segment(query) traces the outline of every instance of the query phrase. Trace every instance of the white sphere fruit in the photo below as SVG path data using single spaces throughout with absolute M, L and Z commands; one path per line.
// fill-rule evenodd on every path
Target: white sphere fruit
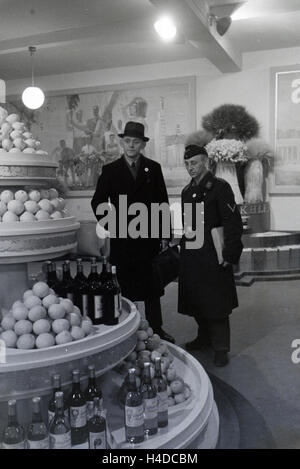
M 8 151 L 13 148 L 13 144 L 11 140 L 7 138 L 6 138 L 2 140 L 2 146 L 4 150 Z
M 17 114 L 11 113 L 13 114 L 10 114 L 6 117 L 6 121 L 10 124 L 12 124 L 16 122 L 19 122 L 19 116 Z
M 63 331 L 56 336 L 55 340 L 57 345 L 60 345 L 65 344 L 71 342 L 72 342 L 73 339 L 72 336 L 69 331 Z
M 25 301 L 28 297 L 33 295 L 33 293 L 31 289 L 27 290 L 26 290 L 23 295 L 23 298 Z
M 18 300 L 14 302 L 11 308 L 12 310 L 18 307 L 23 307 L 24 305 L 24 303 L 22 301 Z
M 32 331 L 32 324 L 30 321 L 26 320 L 20 320 L 15 323 L 14 328 L 15 333 L 20 336 L 26 334 L 30 334 Z
M 59 299 L 55 294 L 51 293 L 44 298 L 43 297 L 42 303 L 44 307 L 48 309 L 51 305 L 57 304 L 59 303 Z
M 24 204 L 26 211 L 30 213 L 35 214 L 39 211 L 39 207 L 36 201 L 30 200 L 29 200 L 24 203 Z
M 15 194 L 15 196 L 14 196 L 16 200 L 19 200 L 24 203 L 25 202 L 28 200 L 28 195 L 26 191 L 22 190 L 18 190 Z
M 41 194 L 41 198 L 44 199 L 48 199 L 49 201 L 50 197 L 50 194 L 48 189 L 41 189 L 40 194 Z
M 5 203 L 2 201 L 0 201 L 0 216 L 2 217 L 7 211 L 7 207 L 6 203 Z
M 24 212 L 25 209 L 24 204 L 22 201 L 18 200 L 11 200 L 7 205 L 8 211 L 9 211 L 19 216 L 20 215 Z
M 2 134 L 7 134 L 7 135 L 12 131 L 12 127 L 10 123 L 6 122 L 3 122 L 1 126 L 1 130 Z
M 7 330 L 3 332 L 2 331 L 1 338 L 5 343 L 7 348 L 16 348 L 18 337 L 14 331 L 12 330 Z
M 68 320 L 64 319 L 57 319 L 53 321 L 52 326 L 52 330 L 57 334 L 58 334 L 64 331 L 68 331 L 70 328 L 70 324 Z
M 63 197 L 58 197 L 58 200 L 60 204 L 60 210 L 63 210 L 65 207 L 66 203 L 65 199 L 61 198 Z
M 16 138 L 18 139 L 14 139 L 13 142 L 14 147 L 19 151 L 22 151 L 25 147 L 24 140 L 23 142 L 22 138 Z
M 19 153 L 20 150 L 18 148 L 12 147 L 9 151 L 9 153 Z
M 14 129 L 10 134 L 10 137 L 13 141 L 19 138 L 23 139 L 22 138 L 22 132 L 19 130 Z
M 1 192 L 0 196 L 0 200 L 6 204 L 12 200 L 14 199 L 14 195 L 12 191 L 8 190 L 5 190 Z
M 19 221 L 19 217 L 16 214 L 9 211 L 8 211 L 3 215 L 2 220 L 2 222 L 7 223 L 15 222 Z
M 39 221 L 43 221 L 51 219 L 50 218 L 50 216 L 48 212 L 43 210 L 39 210 L 35 215 L 37 220 Z
M 67 318 L 71 326 L 80 326 L 81 324 L 81 319 L 80 315 L 77 314 L 73 312 L 67 315 Z
M 41 142 L 37 140 L 35 140 L 35 149 L 39 150 L 38 149 L 40 148 L 41 144 Z
M 17 121 L 13 123 L 12 124 L 12 128 L 20 132 L 23 137 L 24 123 Z
M 39 202 L 40 198 L 41 200 L 41 195 L 39 191 L 37 190 L 34 190 L 30 191 L 28 195 L 29 195 L 29 199 L 36 202 Z
M 51 288 L 49 290 L 49 294 L 55 295 L 55 291 Z
M 47 284 L 47 283 L 41 281 L 36 283 L 35 283 L 33 287 L 32 288 L 33 293 L 40 298 L 43 298 L 49 295 L 49 287 Z
M 17 341 L 17 348 L 27 350 L 34 349 L 35 345 L 35 337 L 31 334 L 23 334 L 25 335 L 20 336 Z
M 58 191 L 54 188 L 50 188 L 49 190 L 49 194 L 50 200 L 55 199 L 57 199 L 59 196 Z
M 70 299 L 64 298 L 61 301 L 60 299 L 60 303 L 64 308 L 67 313 L 71 313 L 72 312 L 74 308 L 74 304 L 73 303 Z
M 51 219 L 56 220 L 64 218 L 63 214 L 61 213 L 63 212 L 58 211 L 54 211 L 56 212 L 53 212 L 50 216 Z
M 76 306 L 74 304 L 72 312 L 79 316 L 80 317 L 81 317 L 81 313 L 80 309 Z
M 64 307 L 60 304 L 53 304 L 49 307 L 48 311 L 48 315 L 49 315 L 51 319 L 61 319 L 65 317 L 66 311 Z
M 84 338 L 85 337 L 85 333 L 82 328 L 81 328 L 77 326 L 73 326 L 70 331 L 72 336 L 74 340 L 79 340 Z
M 41 305 L 37 305 L 30 309 L 28 313 L 28 318 L 33 322 L 44 319 L 47 317 L 47 313 L 46 309 L 42 306 Z M 44 331 L 47 332 L 49 331 Z
M 39 335 L 36 340 L 36 346 L 38 349 L 51 347 L 55 345 L 55 339 L 53 335 L 49 333 L 43 333 Z
M 20 222 L 32 222 L 36 221 L 36 219 L 35 215 L 29 212 L 25 211 L 20 217 Z
M 16 322 L 15 318 L 9 315 L 10 316 L 6 316 L 2 319 L 1 324 L 2 329 L 7 330 L 13 330 L 14 328 L 15 322 Z
M 49 213 L 52 213 L 53 209 L 53 205 L 51 204 L 50 200 L 46 199 L 43 199 L 39 201 L 38 204 L 41 210 L 43 210 Z
M 60 205 L 61 207 L 60 200 L 59 202 L 58 198 L 53 198 L 55 199 L 51 199 L 50 201 L 54 209 L 54 211 L 59 211 L 60 209 Z
M 27 297 L 24 301 L 24 304 L 28 309 L 29 310 L 35 306 L 43 304 L 40 298 L 33 294 L 32 295 Z
M 21 305 L 13 308 L 12 313 L 13 318 L 17 321 L 23 320 L 27 319 L 28 315 L 28 309 L 25 305 Z
M 31 133 L 27 131 L 23 133 L 23 137 L 26 139 L 29 139 L 33 137 L 32 133 Z
M 26 145 L 31 148 L 34 148 L 35 144 L 35 139 L 31 138 L 27 139 L 26 138 L 25 143 Z
M 41 334 L 50 332 L 51 328 L 51 326 L 50 322 L 46 319 L 39 319 L 33 323 L 33 330 L 36 335 L 40 335 Z
M 81 327 L 85 334 L 86 335 L 92 333 L 93 329 L 93 325 L 90 319 L 88 318 L 87 318 L 83 320 L 81 324 Z
M 24 149 L 23 152 L 23 153 L 28 154 L 35 154 L 35 149 L 30 147 L 28 147 Z

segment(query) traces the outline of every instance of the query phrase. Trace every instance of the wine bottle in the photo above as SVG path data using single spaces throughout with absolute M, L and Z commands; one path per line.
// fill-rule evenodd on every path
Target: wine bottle
M 118 292 L 117 304 L 116 306 L 120 317 L 122 310 L 122 300 L 121 289 L 118 280 L 115 266 L 113 266 L 112 269 L 112 279 Z
M 17 415 L 16 400 L 8 400 L 8 423 L 4 430 L 3 434 L 3 438 L 2 449 L 25 449 L 25 436 L 24 429 L 18 422 Z
M 71 432 L 69 419 L 65 416 L 64 411 L 64 393 L 60 391 L 55 393 L 55 415 L 51 422 L 49 430 L 50 440 L 50 449 L 71 449 Z
M 100 387 L 97 386 L 95 372 L 95 366 L 93 365 L 89 365 L 88 370 L 89 376 L 87 389 L 85 391 L 85 396 L 87 408 L 87 418 L 88 422 L 93 416 L 94 404 L 94 398 L 96 398 L 97 397 L 100 401 L 101 406 L 103 405 L 103 401 L 102 394 Z
M 71 432 L 71 437 L 72 445 L 78 445 L 87 442 L 87 420 L 86 401 L 83 393 L 80 387 L 80 370 L 73 370 L 72 373 L 73 383 L 71 393 L 69 397 L 70 418 Z
M 46 424 L 44 423 L 41 412 L 41 397 L 36 397 L 32 399 L 33 410 L 32 421 L 28 427 L 27 432 L 27 445 L 28 449 L 49 449 L 50 446 L 49 435 Z
M 97 264 L 92 264 L 91 268 L 91 272 L 88 278 L 88 312 L 89 316 L 93 323 L 93 324 L 98 325 L 103 323 L 103 290 L 101 285 L 99 276 L 97 270 Z
M 144 411 L 143 398 L 141 392 L 138 390 L 136 382 L 136 376 L 135 369 L 131 368 L 129 371 L 129 378 L 128 391 L 125 400 L 125 427 L 126 441 L 132 444 L 140 443 L 144 441 Z
M 77 259 L 77 273 L 74 279 L 73 283 L 74 299 L 74 303 L 80 310 L 83 316 L 83 317 L 87 317 L 88 313 L 88 288 L 87 279 L 84 274 L 83 271 L 82 259 Z
M 152 383 L 151 376 L 150 363 L 144 363 L 143 378 L 142 391 L 144 406 L 144 417 L 145 435 L 151 435 L 156 434 L 158 430 L 158 403 L 157 392 L 155 387 Z
M 60 290 L 61 286 L 60 281 L 57 276 L 56 269 L 56 264 L 55 262 L 47 261 L 46 263 L 46 267 L 47 283 L 49 287 L 55 291 L 55 293 L 60 294 Z
M 103 291 L 103 323 L 106 325 L 114 325 L 118 324 L 119 320 L 120 311 L 119 310 L 119 291 L 112 277 L 116 274 L 116 270 L 115 266 L 112 266 L 112 275 L 108 277 L 107 281 L 105 283 L 102 287 Z
M 56 374 L 52 376 L 52 381 L 53 393 L 49 401 L 48 406 L 48 424 L 50 425 L 51 422 L 54 417 L 55 413 L 56 406 L 55 401 L 55 393 L 61 391 L 61 376 L 58 374 Z M 68 405 L 66 401 L 66 399 L 64 399 L 64 412 L 65 416 L 69 419 L 69 412 Z
M 162 375 L 161 360 L 158 356 L 155 360 L 155 376 L 153 380 L 153 383 L 155 387 L 157 392 L 158 402 L 158 427 L 161 428 L 168 426 L 168 401 L 167 384 L 166 380 L 165 380 Z
M 106 257 L 103 257 L 102 262 L 102 268 L 101 272 L 99 276 L 101 284 L 104 284 L 108 279 L 111 275 L 109 271 L 109 265 Z
M 70 261 L 65 261 L 63 264 L 63 276 L 60 289 L 60 293 L 62 297 L 70 299 L 72 302 L 74 299 L 74 288 L 73 279 L 70 272 Z
M 88 430 L 89 438 L 88 436 L 89 444 L 89 449 L 107 449 L 106 423 L 106 420 L 102 412 L 102 406 L 99 397 L 94 397 L 93 404 L 93 414 L 92 418 L 88 421 Z

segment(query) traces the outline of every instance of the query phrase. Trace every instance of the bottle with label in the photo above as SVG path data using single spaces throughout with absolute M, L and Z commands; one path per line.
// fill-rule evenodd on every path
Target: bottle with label
M 111 274 L 109 270 L 109 265 L 106 257 L 103 257 L 102 262 L 102 268 L 101 272 L 99 276 L 101 284 L 103 284 L 110 278 Z
M 60 293 L 62 297 L 70 299 L 72 301 L 74 301 L 74 290 L 73 277 L 71 276 L 70 269 L 70 261 L 65 261 L 63 264 L 63 276 L 61 284 Z
M 148 363 L 144 363 L 143 378 L 142 391 L 144 406 L 144 417 L 145 435 L 153 435 L 157 433 L 158 429 L 158 401 L 157 392 L 155 387 L 152 383 L 151 376 L 150 363 L 146 362 Z
M 120 292 L 115 283 L 112 276 L 116 275 L 116 267 L 112 266 L 111 274 L 103 285 L 103 323 L 106 325 L 117 325 L 119 321 L 120 312 L 119 308 L 120 296 Z
M 118 307 L 119 316 L 121 315 L 122 311 L 122 300 L 121 289 L 118 280 L 115 266 L 113 266 L 112 269 L 112 279 L 115 285 L 118 292 L 118 303 L 117 307 Z
M 64 393 L 60 391 L 55 393 L 55 405 L 56 407 L 55 411 L 55 415 L 51 422 L 49 430 L 50 440 L 50 449 L 71 449 L 71 432 L 69 419 L 65 416 L 64 411 Z
M 32 421 L 27 430 L 27 445 L 28 449 L 49 449 L 50 442 L 49 439 L 49 435 L 46 424 L 44 423 L 41 412 L 41 397 L 36 397 L 32 399 L 33 410 Z
M 82 259 L 77 259 L 77 273 L 73 281 L 74 300 L 74 304 L 79 308 L 84 318 L 88 316 L 88 286 L 87 279 L 83 272 L 83 268 Z
M 56 269 L 56 264 L 55 262 L 47 261 L 46 264 L 46 269 L 47 283 L 49 287 L 55 291 L 55 293 L 60 294 L 60 290 L 61 284 L 60 286 L 60 281 L 57 276 Z
M 161 428 L 168 426 L 168 399 L 167 386 L 167 382 L 162 375 L 161 360 L 158 356 L 155 360 L 155 376 L 153 380 L 153 383 L 155 387 L 157 392 L 158 402 L 158 427 Z
M 94 365 L 89 365 L 88 370 L 89 376 L 87 389 L 85 391 L 85 396 L 87 408 L 87 419 L 88 421 L 93 417 L 94 413 L 94 398 L 99 398 L 101 407 L 103 405 L 103 401 L 102 394 L 100 387 L 98 387 L 96 382 L 95 367 Z
M 16 400 L 8 400 L 8 423 L 4 430 L 3 434 L 3 438 L 2 449 L 25 449 L 25 435 L 24 428 L 20 425 L 19 425 L 17 417 Z
M 79 445 L 85 443 L 87 440 L 87 416 L 86 401 L 83 393 L 80 386 L 80 370 L 72 370 L 72 377 L 73 383 L 71 393 L 68 400 L 69 404 L 70 414 L 71 436 L 72 445 Z
M 103 292 L 99 277 L 97 270 L 97 263 L 91 265 L 91 272 L 88 278 L 88 310 L 89 316 L 93 323 L 93 324 L 98 325 L 103 323 Z
M 51 422 L 54 417 L 55 413 L 56 406 L 55 401 L 55 393 L 61 391 L 61 376 L 58 374 L 56 374 L 52 376 L 52 381 L 53 393 L 48 403 L 48 424 L 50 425 Z M 69 419 L 69 411 L 67 403 L 65 397 L 64 400 L 64 412 L 65 416 Z
M 98 397 L 95 397 L 93 401 L 93 414 L 92 418 L 88 421 L 89 445 L 89 449 L 107 449 L 106 423 L 106 419 L 103 415 L 102 406 Z
M 131 368 L 129 371 L 129 381 L 128 390 L 125 401 L 125 425 L 126 441 L 132 444 L 136 444 L 140 443 L 144 441 L 144 411 L 143 398 L 141 392 L 138 390 L 136 382 L 136 376 L 135 369 Z

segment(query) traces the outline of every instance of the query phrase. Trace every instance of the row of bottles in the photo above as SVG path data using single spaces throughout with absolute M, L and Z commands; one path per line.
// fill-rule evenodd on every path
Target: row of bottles
M 103 324 L 108 325 L 114 325 L 118 324 L 122 308 L 121 290 L 117 279 L 116 266 L 111 266 L 104 257 L 101 274 L 98 273 L 96 259 L 92 258 L 90 275 L 86 277 L 83 272 L 83 266 L 81 258 L 77 260 L 77 273 L 73 279 L 70 269 L 70 261 L 63 262 L 63 271 L 61 280 L 57 277 L 56 262 L 47 261 L 46 265 L 47 269 L 47 283 L 59 296 L 69 298 L 80 310 L 84 317 L 89 317 L 95 325 Z
M 127 443 L 136 444 L 144 441 L 145 436 L 150 436 L 158 433 L 158 428 L 162 428 L 168 426 L 168 402 L 167 383 L 162 375 L 161 362 L 161 358 L 155 358 L 155 375 L 152 381 L 151 376 L 150 363 L 144 363 L 143 378 L 140 388 L 137 387 L 135 368 L 129 369 L 129 387 L 125 402 L 125 430 Z
M 73 383 L 70 395 L 66 398 L 65 394 L 61 389 L 61 379 L 59 374 L 52 376 L 53 392 L 48 404 L 48 426 L 43 420 L 41 410 L 41 397 L 36 397 L 32 399 L 33 412 L 32 421 L 28 427 L 26 434 L 23 427 L 17 421 L 16 400 L 8 401 L 8 424 L 4 431 L 2 447 L 6 449 L 22 449 L 26 448 L 35 449 L 65 449 L 88 442 L 90 449 L 107 449 L 106 428 L 106 421 L 103 410 L 103 401 L 101 389 L 96 385 L 95 368 L 92 364 L 89 368 L 89 379 L 87 389 L 83 392 L 80 386 L 80 370 L 73 370 L 72 375 Z

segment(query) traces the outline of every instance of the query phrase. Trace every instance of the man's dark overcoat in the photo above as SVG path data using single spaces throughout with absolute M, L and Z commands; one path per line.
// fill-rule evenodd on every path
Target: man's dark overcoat
M 186 239 L 184 235 L 181 244 L 178 311 L 183 314 L 210 319 L 223 318 L 231 314 L 232 310 L 238 306 L 237 296 L 232 265 L 223 267 L 219 264 L 211 233 L 211 228 L 224 226 L 224 240 L 223 259 L 231 264 L 237 264 L 243 249 L 241 239 L 243 228 L 239 209 L 235 203 L 233 191 L 227 182 L 219 178 L 214 177 L 209 171 L 197 185 L 192 182 L 182 190 L 182 211 L 185 203 L 191 203 L 195 209 L 195 204 L 204 202 L 204 243 L 201 249 L 186 249 Z M 193 228 L 195 228 L 195 220 L 193 220 Z

